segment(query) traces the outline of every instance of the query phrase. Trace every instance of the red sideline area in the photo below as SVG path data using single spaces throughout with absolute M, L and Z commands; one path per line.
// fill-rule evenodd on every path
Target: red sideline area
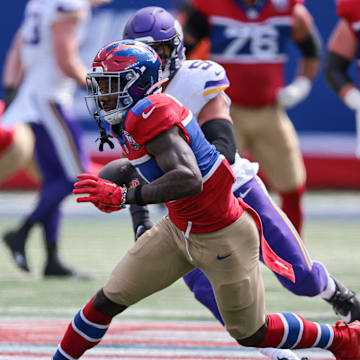
M 354 157 L 332 157 L 305 155 L 304 157 L 307 174 L 307 185 L 309 189 L 360 189 L 360 161 Z M 39 184 L 32 180 L 24 171 L 20 171 L 8 179 L 0 186 L 0 189 L 9 189 L 7 190 L 24 189 L 28 190 L 38 188 Z M 93 156 L 90 171 L 93 173 L 98 173 L 102 166 L 115 158 L 113 157 L 101 157 Z

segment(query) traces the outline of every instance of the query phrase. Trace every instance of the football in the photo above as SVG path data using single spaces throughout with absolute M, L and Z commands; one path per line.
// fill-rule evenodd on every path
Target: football
M 115 183 L 120 186 L 124 185 L 128 188 L 133 188 L 140 184 L 144 184 L 145 182 L 138 173 L 136 169 L 131 164 L 126 158 L 120 158 L 122 159 L 117 159 L 110 162 L 104 166 L 98 174 L 99 177 L 103 179 L 109 180 Z

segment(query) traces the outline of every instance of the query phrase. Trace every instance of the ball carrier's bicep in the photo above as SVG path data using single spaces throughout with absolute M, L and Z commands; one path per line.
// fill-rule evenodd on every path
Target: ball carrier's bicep
M 154 157 L 158 165 L 165 174 L 149 184 L 143 185 L 141 191 L 141 195 L 144 203 L 158 203 L 170 201 L 197 194 L 202 191 L 202 176 L 195 157 L 191 149 L 185 140 L 179 128 L 176 126 L 159 135 L 146 144 L 147 152 Z M 134 190 L 130 190 L 128 194 L 128 203 L 136 203 L 135 198 Z

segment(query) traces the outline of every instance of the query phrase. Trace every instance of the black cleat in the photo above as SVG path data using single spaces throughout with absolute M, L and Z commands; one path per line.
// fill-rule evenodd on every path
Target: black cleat
M 16 265 L 22 270 L 28 272 L 30 271 L 27 261 L 25 250 L 25 242 L 27 234 L 26 233 L 25 237 L 22 231 L 10 231 L 3 235 L 3 239 L 6 245 L 9 249 Z
M 78 272 L 73 269 L 70 268 L 62 263 L 57 259 L 50 262 L 48 262 L 44 270 L 44 276 L 47 277 L 56 277 L 71 278 L 76 279 L 87 280 L 91 279 L 90 275 L 85 273 Z
M 338 281 L 332 277 L 334 281 L 336 286 L 336 290 L 333 296 L 329 300 L 325 300 L 331 304 L 336 314 L 339 315 L 342 320 L 348 323 L 350 323 L 356 320 L 360 320 L 360 303 L 356 296 L 354 292 L 348 289 Z

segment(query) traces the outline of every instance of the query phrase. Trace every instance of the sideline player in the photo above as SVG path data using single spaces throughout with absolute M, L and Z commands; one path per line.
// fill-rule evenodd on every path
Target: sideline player
M 139 10 L 130 18 L 125 27 L 123 37 L 142 41 L 153 47 L 162 59 L 164 75 L 171 79 L 162 85 L 164 92 L 177 98 L 191 111 L 197 119 L 205 136 L 229 162 L 236 177 L 233 189 L 235 196 L 240 197 L 258 213 L 262 221 L 265 238 L 273 251 L 287 262 L 295 273 L 295 283 L 275 273 L 282 285 L 295 294 L 305 296 L 320 296 L 334 307 L 335 312 L 348 322 L 360 319 L 360 304 L 354 294 L 331 276 L 323 264 L 311 260 L 304 244 L 286 216 L 271 199 L 260 179 L 256 176 L 258 169 L 258 165 L 240 157 L 237 153 L 231 118 L 228 111 L 229 103 L 224 91 L 230 85 L 223 67 L 211 61 L 185 60 L 182 32 L 179 24 L 170 13 L 159 7 L 146 7 Z M 222 322 L 209 281 L 200 270 L 196 269 L 184 277 L 185 282 L 194 293 L 195 297 L 202 303 Z M 132 216 L 135 234 L 139 235 L 151 226 L 147 208 L 132 205 L 130 209 Z M 100 172 L 99 176 L 116 181 L 116 167 L 125 163 L 122 161 L 116 160 Z
M 211 281 L 226 329 L 241 345 L 258 347 L 301 348 L 317 347 L 329 349 L 339 360 L 351 359 L 360 360 L 360 321 L 349 324 L 340 322 L 335 326 L 319 324 L 308 321 L 293 313 L 265 314 L 264 288 L 258 260 L 259 254 L 259 235 L 263 245 L 267 242 L 256 224 L 261 225 L 255 212 L 232 194 L 232 185 L 235 180 L 228 161 L 205 138 L 197 121 L 188 109 L 172 96 L 161 93 L 161 61 L 156 52 L 145 44 L 130 39 L 106 44 L 95 56 L 88 80 L 89 93 L 87 99 L 91 113 L 97 122 L 106 121 L 111 124 L 113 134 L 118 138 L 127 157 L 148 182 L 133 188 L 120 187 L 114 183 L 89 174 L 80 174 L 73 193 L 81 195 L 77 202 L 91 202 L 99 206 L 107 206 L 120 210 L 128 204 L 165 203 L 170 213 L 142 235 L 115 267 L 107 283 L 78 313 L 68 327 L 54 356 L 54 360 L 77 359 L 100 342 L 110 325 L 112 318 L 133 304 L 154 293 L 169 286 L 195 267 L 200 267 Z M 271 267 L 277 262 L 283 263 L 282 258 L 274 258 L 263 248 L 264 261 Z
M 227 0 L 220 2 L 213 0 L 192 0 L 187 10 L 187 19 L 184 27 L 185 45 L 189 52 L 201 39 L 208 37 L 210 41 L 210 59 L 216 61 L 225 68 L 231 84 L 227 92 L 232 101 L 231 112 L 238 149 L 240 154 L 247 150 L 252 159 L 258 162 L 269 183 L 279 194 L 282 202 L 281 207 L 301 235 L 303 219 L 301 200 L 305 190 L 306 174 L 303 160 L 294 126 L 284 110 L 298 104 L 306 98 L 311 91 L 312 83 L 319 66 L 320 48 L 318 36 L 311 16 L 300 0 Z M 284 67 L 287 57 L 286 44 L 291 39 L 302 53 L 297 76 L 289 85 L 284 86 Z
M 83 148 L 81 130 L 74 118 L 72 111 L 73 94 L 77 85 L 85 87 L 87 69 L 80 59 L 78 53 L 78 47 L 83 38 L 91 6 L 109 1 L 105 0 L 29 0 L 25 9 L 23 24 L 17 33 L 12 50 L 14 54 L 13 61 L 20 61 L 24 69 L 24 77 L 14 99 L 4 114 L 3 123 L 9 129 L 20 123 L 25 123 L 31 126 L 35 139 L 36 160 L 42 175 L 42 186 L 36 207 L 23 221 L 19 227 L 4 234 L 3 238 L 17 266 L 24 271 L 30 272 L 25 249 L 29 233 L 36 223 L 43 228 L 47 258 L 43 272 L 45 276 L 87 277 L 62 263 L 58 255 L 58 234 L 62 216 L 60 206 L 64 198 L 71 193 L 76 174 L 88 168 L 88 157 Z M 17 71 L 14 65 L 12 71 Z
M 349 108 L 355 111 L 357 134 L 357 141 L 355 153 L 358 158 L 360 158 L 360 91 L 348 74 L 348 69 L 352 61 L 360 58 L 359 46 L 360 42 L 360 5 L 358 1 L 354 0 L 339 0 L 337 3 L 337 12 L 340 19 L 335 27 L 328 43 L 324 69 L 327 82 L 329 86 L 342 100 Z

